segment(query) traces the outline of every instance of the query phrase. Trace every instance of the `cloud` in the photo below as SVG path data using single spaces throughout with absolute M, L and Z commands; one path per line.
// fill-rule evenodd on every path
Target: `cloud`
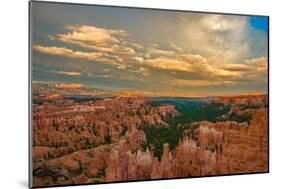
M 171 53 L 164 53 L 160 50 L 158 51 L 163 54 L 157 58 L 149 59 L 145 59 L 141 57 L 131 57 L 132 62 L 131 63 L 138 67 L 139 65 L 139 69 L 131 72 L 139 73 L 144 76 L 150 75 L 150 72 L 144 67 L 150 67 L 171 72 L 178 72 L 176 71 L 192 73 L 203 79 L 218 80 L 215 82 L 195 82 L 194 85 L 199 85 L 203 86 L 204 84 L 208 85 L 217 86 L 223 84 L 230 84 L 230 83 L 220 81 L 223 79 L 236 81 L 240 79 L 245 79 L 250 80 L 259 77 L 267 71 L 267 58 L 264 57 L 246 60 L 244 63 L 231 63 L 223 62 L 224 59 L 208 58 L 202 56 L 198 54 L 189 54 L 178 52 L 172 56 Z M 62 47 L 47 47 L 34 44 L 33 49 L 40 52 L 54 55 L 63 56 L 74 58 L 82 58 L 103 63 L 115 65 L 117 69 L 124 70 L 130 65 L 121 58 L 113 54 L 109 55 L 105 53 L 75 51 Z M 60 72 L 60 74 L 75 76 L 79 74 L 74 72 Z M 179 85 L 188 84 L 188 81 L 179 81 L 175 82 Z
M 78 89 L 83 87 L 83 85 L 81 84 L 57 84 L 54 86 L 58 88 L 69 89 Z
M 153 67 L 158 69 L 169 70 L 184 71 L 188 71 L 186 72 L 192 71 L 192 69 L 191 65 L 187 62 L 174 58 L 160 57 L 161 58 L 149 59 L 144 61 L 144 63 L 148 66 Z
M 235 72 L 239 72 L 241 75 L 258 74 L 267 73 L 268 65 L 268 58 L 266 57 L 258 57 L 260 58 L 256 58 L 245 60 L 245 63 L 239 63 L 235 64 L 231 63 L 225 64 L 221 64 L 220 68 L 221 67 L 224 70 Z
M 175 80 L 171 80 L 169 83 L 172 85 L 183 87 L 184 86 L 191 86 L 202 87 L 202 86 L 206 87 L 211 86 L 233 85 L 237 82 L 231 81 L 217 81 L 201 80 L 190 80 L 178 79 L 173 79 Z
M 266 57 L 261 57 L 257 58 L 249 59 L 245 61 L 247 65 L 251 67 L 254 71 L 261 72 L 267 72 L 268 66 L 268 58 Z
M 137 57 L 133 57 L 137 62 L 142 63 L 144 62 L 144 58 L 143 57 L 139 57 L 135 56 Z
M 36 51 L 43 53 L 54 55 L 63 56 L 74 58 L 84 58 L 90 60 L 95 60 L 103 55 L 102 53 L 90 52 L 73 51 L 73 50 L 63 47 L 52 47 L 37 45 L 33 45 L 33 49 Z
M 116 65 L 118 69 L 125 69 L 129 64 L 142 65 L 164 70 L 172 71 L 195 72 L 199 72 L 199 74 L 208 74 L 212 76 L 235 77 L 239 76 L 239 71 L 244 66 L 234 65 L 227 65 L 224 63 L 219 66 L 211 61 L 210 59 L 198 54 L 187 53 L 180 47 L 172 42 L 168 45 L 172 48 L 168 50 L 159 49 L 159 44 L 152 44 L 146 49 L 142 46 L 128 38 L 129 34 L 123 30 L 116 30 L 100 28 L 93 26 L 85 26 L 67 26 L 66 29 L 72 31 L 65 34 L 58 34 L 55 36 L 51 36 L 51 38 L 63 41 L 69 43 L 74 43 L 85 48 L 92 49 L 94 52 L 73 51 L 64 47 L 47 47 L 36 45 L 32 48 L 40 52 L 54 55 L 58 55 L 76 58 L 85 58 L 85 59 L 98 61 L 103 63 L 104 62 Z M 200 23 L 209 32 L 225 32 L 231 30 L 240 24 L 240 27 L 244 26 L 239 19 L 226 18 L 219 16 L 210 16 L 205 18 L 203 18 Z M 144 57 L 134 49 L 131 47 L 135 47 L 138 49 L 142 49 L 146 53 Z M 127 44 L 127 46 L 121 45 L 121 43 Z M 216 23 L 221 20 L 220 24 Z M 211 23 L 207 22 L 208 19 Z M 226 65 L 223 68 L 222 65 Z
M 183 52 L 184 50 L 180 47 L 173 43 L 170 43 L 170 47 L 176 51 L 179 52 Z
M 91 44 L 99 44 L 116 43 L 121 42 L 114 36 L 120 34 L 122 34 L 126 33 L 122 30 L 111 30 L 100 28 L 98 28 L 94 26 L 89 26 L 85 25 L 81 26 L 72 26 L 70 25 L 65 28 L 71 31 L 66 34 L 58 34 L 57 36 L 60 40 L 68 42 L 69 41 L 75 42 L 76 41 L 85 42 Z
M 117 66 L 117 69 L 122 69 L 122 70 L 126 69 L 126 65 L 123 65 L 121 64 Z
M 239 61 L 246 56 L 251 53 L 252 49 L 250 49 L 249 32 L 249 28 L 247 24 L 247 17 L 243 16 L 225 15 L 204 15 L 195 17 L 189 17 L 183 18 L 182 25 L 187 25 L 184 29 L 182 40 L 180 42 L 181 45 L 185 47 L 185 49 L 189 49 L 198 53 L 209 57 L 212 56 L 222 57 L 228 61 Z
M 121 46 L 123 47 L 119 47 L 118 52 L 117 50 L 116 54 L 131 55 L 135 55 L 135 53 L 136 53 L 134 49 L 129 47 L 125 47 Z
M 234 16 L 210 15 L 206 16 L 198 16 L 195 20 L 183 18 L 183 26 L 188 26 L 183 33 L 185 40 L 177 41 L 171 41 L 163 45 L 158 43 L 148 44 L 138 44 L 126 30 L 98 28 L 97 26 L 77 25 L 66 26 L 67 32 L 48 36 L 52 40 L 57 40 L 66 44 L 70 43 L 75 44 L 78 50 L 72 50 L 72 48 L 54 46 L 33 45 L 33 49 L 38 52 L 47 54 L 72 58 L 80 58 L 101 63 L 111 64 L 121 71 L 136 73 L 146 76 L 153 74 L 153 68 L 161 70 L 173 78 L 172 81 L 174 86 L 212 86 L 233 85 L 240 81 L 245 80 L 253 82 L 258 79 L 262 80 L 267 70 L 267 58 L 264 56 L 251 59 L 244 58 L 251 54 L 249 47 L 249 42 L 246 37 L 247 29 L 247 22 L 246 17 Z M 59 72 L 62 74 L 72 76 L 78 76 L 80 72 Z M 137 79 L 133 75 L 132 79 Z M 193 80 L 192 76 L 198 80 Z
M 146 57 L 151 57 L 153 55 L 168 56 L 172 56 L 176 54 L 176 52 L 169 50 L 162 50 L 150 48 L 146 50 L 148 51 L 147 52 Z
M 248 59 L 246 60 L 242 63 L 220 63 L 220 68 L 226 71 L 230 71 L 234 73 L 239 73 L 239 75 L 243 78 L 248 78 L 254 75 L 257 76 L 261 76 L 266 73 L 267 73 L 268 65 L 268 58 L 266 57 L 257 57 L 259 58 Z
M 104 62 L 116 65 L 133 63 L 138 62 L 143 62 L 143 59 L 139 51 L 139 50 L 143 50 L 143 46 L 132 39 L 126 30 L 99 28 L 95 26 L 81 25 L 69 25 L 64 28 L 70 32 L 65 33 L 61 33 L 56 35 L 49 35 L 50 40 L 56 40 L 61 41 L 65 43 L 69 43 L 74 44 L 91 52 L 83 53 L 79 58 L 85 58 L 91 60 L 97 60 L 97 58 L 99 62 Z M 78 57 L 69 55 L 74 53 L 72 52 L 67 53 L 61 54 L 69 57 Z M 98 57 L 92 57 L 91 53 L 98 53 L 102 56 Z M 40 51 L 43 52 L 48 53 L 45 49 Z M 58 53 L 51 53 L 54 55 L 58 55 Z
M 33 50 L 38 51 L 38 52 L 53 55 L 60 56 L 64 56 L 70 58 L 79 58 L 103 63 L 114 64 L 121 61 L 120 58 L 115 56 L 104 53 L 98 52 L 90 52 L 74 51 L 70 49 L 63 47 L 57 47 L 53 46 L 49 47 L 50 46 L 33 45 Z
M 209 15 L 205 17 L 204 17 L 202 21 L 203 25 L 207 29 L 212 32 L 218 32 L 239 31 L 239 33 L 245 28 L 246 24 L 246 17 L 237 16 L 221 15 Z
M 109 69 L 105 68 L 102 70 L 106 73 L 108 73 L 112 71 Z
M 112 77 L 111 75 L 102 75 L 103 78 L 107 78 Z
M 227 64 L 222 64 L 221 68 L 224 70 L 238 72 L 240 72 L 248 71 L 252 68 L 248 68 L 250 67 L 244 64 L 237 64 L 229 63 Z
M 66 29 L 72 31 L 67 33 L 58 34 L 54 36 L 48 36 L 53 40 L 58 40 L 62 41 L 66 43 L 70 43 L 78 45 L 81 47 L 93 50 L 97 52 L 101 52 L 110 53 L 117 55 L 136 55 L 134 48 L 142 50 L 143 46 L 129 39 L 129 34 L 124 30 L 118 30 L 99 28 L 95 26 L 82 25 L 82 26 L 76 25 L 78 26 L 66 26 Z
M 102 74 L 89 72 L 87 74 L 88 77 L 105 78 L 109 78 L 113 76 L 109 74 L 100 73 Z M 108 73 L 110 72 L 105 72 Z
M 104 78 L 108 78 L 112 77 L 112 75 L 104 74 L 105 75 L 99 74 L 93 74 L 89 73 L 88 76 L 91 77 Z
M 56 73 L 68 76 L 79 76 L 83 73 L 77 72 L 67 72 L 63 71 L 60 71 L 56 72 Z
M 149 76 L 150 74 L 149 69 L 142 67 L 141 67 L 136 70 L 129 70 L 129 72 L 141 74 L 143 76 Z
M 144 47 L 140 44 L 133 42 L 130 43 L 131 46 L 136 48 L 139 49 L 143 49 Z
M 145 64 L 148 66 L 153 67 L 159 69 L 172 71 L 191 72 L 195 73 L 198 75 L 204 75 L 211 78 L 212 77 L 239 77 L 240 75 L 239 71 L 225 69 L 221 68 L 221 64 L 212 63 L 209 59 L 197 54 L 179 54 L 173 57 L 163 57 L 152 59 L 145 60 Z
M 179 58 L 180 56 L 180 60 L 181 59 L 189 63 L 190 64 L 195 64 L 206 65 L 208 62 L 207 58 L 204 57 L 198 54 L 180 54 Z

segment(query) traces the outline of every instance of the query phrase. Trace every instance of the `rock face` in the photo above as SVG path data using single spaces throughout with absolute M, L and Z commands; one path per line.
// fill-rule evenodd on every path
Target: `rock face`
M 182 129 L 181 138 L 174 147 L 168 143 L 163 143 L 163 150 L 160 157 L 155 156 L 155 146 L 147 143 L 147 134 L 144 128 L 148 127 L 159 128 L 167 128 L 171 127 L 169 120 L 177 118 L 179 114 L 173 105 L 167 105 L 151 106 L 144 97 L 120 97 L 93 101 L 79 102 L 64 99 L 62 95 L 52 95 L 47 99 L 46 95 L 38 97 L 33 106 L 33 176 L 34 186 L 46 186 L 68 184 L 97 183 L 104 182 L 155 179 L 212 175 L 259 172 L 268 172 L 268 123 L 267 100 L 266 96 L 242 97 L 226 97 L 215 99 L 215 103 L 222 103 L 226 106 L 231 105 L 230 111 L 242 116 L 246 114 L 250 116 L 250 122 L 240 122 L 228 120 L 223 120 L 212 122 L 204 120 L 194 123 L 195 127 L 190 131 L 190 125 L 177 125 Z M 228 118 L 231 113 L 224 115 Z
M 267 110 L 262 108 L 253 112 L 252 120 L 250 124 L 247 128 L 240 130 L 240 132 L 234 131 L 230 131 L 226 132 L 225 137 L 225 142 L 222 146 L 221 160 L 221 164 L 220 173 L 225 174 L 229 173 L 254 172 L 264 172 L 268 170 L 268 124 Z
M 226 105 L 228 104 L 232 104 L 237 106 L 238 105 L 242 105 L 247 106 L 245 105 L 256 106 L 263 106 L 268 104 L 268 95 L 240 95 L 242 96 L 224 97 L 218 97 L 213 100 L 213 102 L 222 103 Z
M 191 140 L 187 138 L 183 139 L 171 154 L 165 144 L 164 151 L 161 162 L 159 162 L 154 158 L 152 170 L 152 178 L 169 178 L 174 177 L 197 176 L 240 173 L 261 172 L 266 172 L 268 169 L 268 139 L 267 135 L 268 131 L 267 122 L 266 109 L 262 108 L 253 112 L 253 118 L 251 122 L 248 126 L 234 122 L 225 122 L 219 123 L 201 122 L 199 129 L 199 136 L 198 141 Z
M 164 144 L 163 149 L 163 154 L 161 158 L 161 161 L 158 161 L 156 157 L 156 159 L 154 159 L 152 167 L 153 170 L 152 175 L 151 173 L 153 179 L 164 178 L 169 178 L 174 177 L 175 173 L 174 174 L 175 163 L 173 160 L 172 154 L 171 153 L 169 149 L 169 145 L 168 144 Z

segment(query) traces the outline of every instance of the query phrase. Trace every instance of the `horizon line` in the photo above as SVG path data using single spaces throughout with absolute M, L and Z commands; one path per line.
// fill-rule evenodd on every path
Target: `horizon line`
M 147 91 L 131 90 L 121 90 L 102 88 L 96 87 L 92 85 L 88 85 L 80 84 L 82 86 L 76 89 L 87 88 L 92 88 L 105 90 L 109 90 L 109 92 L 119 93 L 115 95 L 119 97 L 131 97 L 135 96 L 152 97 L 168 97 L 187 98 L 199 98 L 218 97 L 228 97 L 247 96 L 256 96 L 267 95 L 270 93 L 266 92 L 246 92 L 238 94 L 203 94 L 189 93 L 180 92 L 170 93 L 170 94 L 166 92 L 166 94 L 162 92 Z M 36 81 L 32 81 L 32 84 L 52 84 L 54 85 L 59 84 L 72 85 L 77 83 L 58 83 L 54 82 Z

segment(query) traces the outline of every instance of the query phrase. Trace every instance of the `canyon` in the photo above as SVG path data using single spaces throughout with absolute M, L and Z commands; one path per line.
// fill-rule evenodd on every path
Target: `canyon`
M 76 88 L 61 89 L 61 86 L 52 86 L 45 90 L 43 85 L 33 85 L 34 91 L 32 113 L 32 156 L 33 186 L 49 186 L 126 181 L 205 176 L 210 175 L 222 175 L 261 172 L 268 172 L 268 95 L 251 95 L 227 97 L 216 97 L 200 103 L 200 111 L 212 110 L 220 113 L 215 119 L 191 117 L 186 121 L 186 115 L 177 104 L 169 103 L 154 103 L 151 99 L 141 96 L 129 96 L 125 97 L 114 95 L 109 95 L 102 91 L 98 91 L 98 95 L 105 94 L 106 97 L 92 99 L 87 96 L 86 100 L 68 98 L 71 94 L 86 92 Z M 218 107 L 214 110 L 210 108 Z

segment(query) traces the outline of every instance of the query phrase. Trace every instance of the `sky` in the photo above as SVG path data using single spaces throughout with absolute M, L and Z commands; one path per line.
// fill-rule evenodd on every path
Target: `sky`
M 266 93 L 268 85 L 268 18 L 260 16 L 248 16 L 172 11 L 81 5 L 36 2 L 32 2 L 32 47 L 33 81 L 50 83 L 73 84 L 117 91 L 122 91 L 153 96 L 198 96 L 233 95 L 259 93 Z

